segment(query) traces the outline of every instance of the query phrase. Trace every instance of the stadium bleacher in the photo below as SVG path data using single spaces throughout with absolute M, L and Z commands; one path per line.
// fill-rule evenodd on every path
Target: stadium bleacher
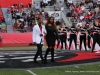
M 40 8 L 40 11 L 44 10 L 45 13 L 46 11 L 54 11 L 55 12 L 55 7 L 54 7 L 57 4 L 59 11 L 62 11 L 61 7 L 63 7 L 63 12 L 61 12 L 62 15 L 61 15 L 62 16 L 60 20 L 63 19 L 63 21 L 66 23 L 67 26 L 72 25 L 72 23 L 74 23 L 77 24 L 80 20 L 79 18 L 80 18 L 80 16 L 76 16 L 80 14 L 75 14 L 76 13 L 76 7 L 77 5 L 84 4 L 83 6 L 85 8 L 85 12 L 84 13 L 86 15 L 87 13 L 89 13 L 89 3 L 87 4 L 86 3 L 82 3 L 82 2 L 85 2 L 85 0 L 71 0 L 69 1 L 69 0 L 55 0 L 55 2 L 54 3 L 55 5 L 52 4 L 52 5 L 48 4 L 47 6 Z M 72 13 L 73 14 L 73 12 L 75 12 L 73 16 L 70 18 L 71 21 L 69 21 L 66 15 L 68 11 L 68 10 L 71 10 Z M 34 7 L 34 5 L 39 4 L 41 6 L 41 3 L 43 0 L 34 0 L 34 2 L 31 2 L 31 3 L 34 3 L 32 4 L 33 6 Z M 25 12 L 27 15 L 32 12 L 31 11 L 27 11 L 27 9 L 25 10 Z M 8 31 L 11 30 L 11 28 L 14 28 L 9 25 L 9 26 L 6 27 L 8 28 Z M 67 6 L 68 5 L 68 2 L 71 2 L 72 1 L 72 4 L 69 6 L 69 8 Z M 95 6 L 97 4 L 93 3 L 93 6 Z M 94 12 L 94 9 L 91 10 L 90 12 L 93 11 Z M 14 19 L 12 25 L 14 24 Z M 72 8 L 75 7 L 75 9 Z M 31 9 L 33 10 L 34 8 Z M 5 13 L 4 11 L 3 13 Z M 7 18 L 6 16 L 5 18 Z M 46 20 L 44 20 L 46 22 Z M 91 0 L 88 1 L 91 1 Z M 5 16 L 6 14 L 4 15 Z M 66 1 L 68 1 L 66 2 Z M 56 2 L 56 4 L 55 3 Z M 60 2 L 62 2 L 60 3 Z M 62 3 L 62 5 L 61 4 Z M 13 8 L 11 7 L 11 8 Z M 81 8 L 79 7 L 79 8 Z M 13 29 L 12 30 L 13 31 Z M 52 1 L 52 0 L 51 0 Z M 66 3 L 67 3 L 67 4 Z M 73 9 L 73 10 L 72 9 Z M 83 11 L 82 11 L 83 12 Z M 33 12 L 34 13 L 34 12 Z M 93 18 L 92 18 L 93 19 Z M 6 21 L 7 22 L 7 21 Z M 26 27 L 26 26 L 25 26 Z M 27 28 L 26 28 L 27 29 Z

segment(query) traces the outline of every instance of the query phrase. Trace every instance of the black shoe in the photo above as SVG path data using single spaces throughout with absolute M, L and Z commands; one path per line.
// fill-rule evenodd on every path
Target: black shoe
M 45 64 L 44 58 L 42 61 L 42 64 Z
M 38 63 L 35 58 L 34 60 L 33 58 L 34 62 L 34 63 Z
M 53 59 L 51 59 L 51 62 L 55 63 L 55 60 Z
M 45 57 L 44 59 L 44 63 L 47 63 L 47 59 Z
M 46 58 L 44 61 L 44 63 L 48 63 Z
M 91 48 L 91 46 L 88 46 L 88 48 Z

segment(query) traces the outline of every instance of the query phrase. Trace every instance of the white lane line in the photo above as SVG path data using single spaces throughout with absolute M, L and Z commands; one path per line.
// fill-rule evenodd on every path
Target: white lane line
M 34 58 L 34 56 L 27 56 L 25 57 L 15 57 L 10 59 L 25 59 Z
M 11 56 L 21 56 L 19 55 L 8 55 Z
M 14 54 L 18 54 L 16 55 L 20 54 L 22 55 L 23 54 L 37 54 L 35 53 L 21 53 L 18 52 L 14 53 L 4 53 L 5 55 Z
M 30 62 L 35 60 L 32 59 L 29 59 L 25 60 L 20 60 L 23 62 Z M 60 56 L 58 57 L 53 57 L 56 58 L 60 58 L 64 56 Z M 41 60 L 41 58 L 37 58 L 37 61 Z M 46 58 L 49 59 L 51 59 L 51 57 Z
M 0 60 L 6 60 L 10 58 L 8 58 L 0 58 Z
M 32 74 L 33 75 L 38 75 L 34 73 L 30 70 L 25 70 L 28 72 Z
M 1 56 L 0 54 L 0 57 L 4 57 L 5 56 Z
M 23 57 L 15 57 L 10 59 L 23 59 L 34 58 L 34 56 L 25 56 Z M 57 54 L 54 54 L 55 57 Z M 52 55 L 47 55 L 50 56 Z
M 0 63 L 5 63 L 5 61 L 0 61 Z
M 79 68 L 79 66 L 74 66 L 77 68 Z

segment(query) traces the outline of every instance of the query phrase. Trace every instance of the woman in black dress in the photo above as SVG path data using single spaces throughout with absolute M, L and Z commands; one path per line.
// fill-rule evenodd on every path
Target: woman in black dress
M 46 36 L 46 40 L 48 47 L 45 54 L 44 58 L 46 63 L 47 63 L 47 56 L 50 51 L 51 51 L 51 62 L 55 62 L 54 59 L 54 49 L 56 38 L 59 42 L 59 36 L 58 35 L 56 26 L 54 22 L 54 18 L 53 17 L 49 17 L 49 18 L 45 26 L 47 32 Z

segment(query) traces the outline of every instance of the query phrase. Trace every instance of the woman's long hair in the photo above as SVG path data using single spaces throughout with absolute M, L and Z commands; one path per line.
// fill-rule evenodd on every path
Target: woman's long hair
M 49 23 L 50 24 L 52 25 L 53 28 L 57 30 L 57 28 L 55 24 L 54 19 L 54 17 L 49 17 L 47 22 L 46 25 L 47 27 Z M 50 19 L 53 19 L 53 20 L 52 24 L 50 21 Z

